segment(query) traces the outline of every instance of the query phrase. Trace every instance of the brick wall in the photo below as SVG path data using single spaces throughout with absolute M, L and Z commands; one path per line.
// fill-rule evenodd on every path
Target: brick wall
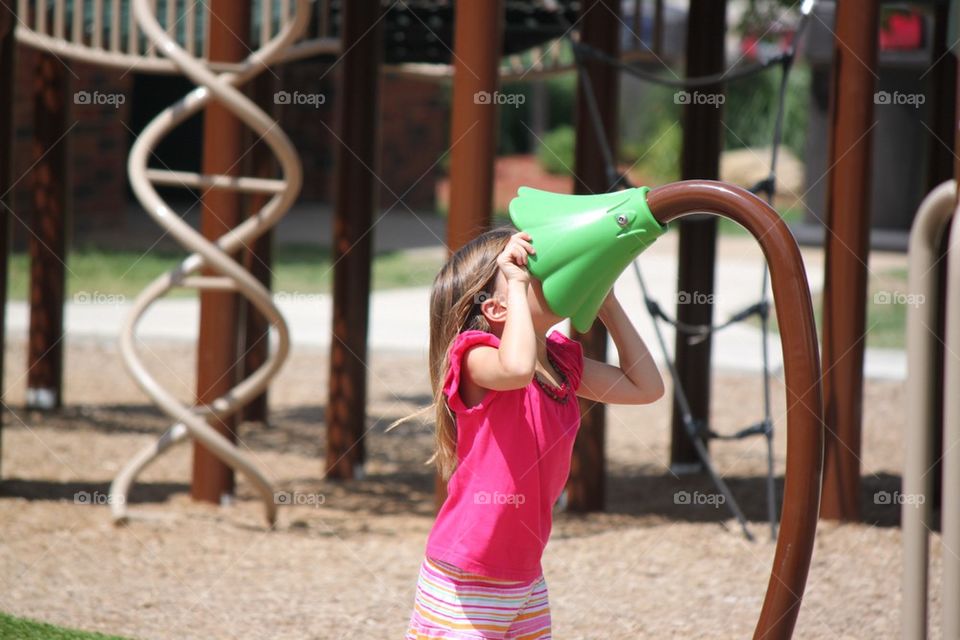
M 69 129 L 68 140 L 73 186 L 74 228 L 79 232 L 107 223 L 115 223 L 126 206 L 126 159 L 129 133 L 124 124 L 128 119 L 133 75 L 115 70 L 68 61 L 68 125 Z M 14 113 L 14 176 L 17 181 L 13 196 L 15 216 L 26 224 L 33 211 L 30 168 L 35 160 L 32 142 L 33 130 L 33 112 L 32 77 L 40 52 L 20 45 L 17 51 L 15 108 Z M 19 245 L 25 232 L 18 221 L 14 220 L 15 234 Z
M 381 160 L 382 175 L 387 186 L 413 210 L 433 208 L 434 204 L 436 183 L 446 172 L 447 159 L 444 155 L 449 145 L 448 92 L 446 85 L 422 80 L 386 75 L 382 83 Z M 381 204 L 385 207 L 392 206 L 396 199 L 385 187 L 381 193 Z M 397 204 L 396 210 L 405 210 L 402 204 Z
M 444 162 L 440 161 L 447 148 L 449 134 L 447 90 L 443 84 L 387 74 L 381 79 L 380 167 L 376 184 L 380 185 L 380 203 L 383 208 L 392 207 L 400 197 L 406 205 L 415 210 L 431 209 L 434 205 L 436 181 L 444 174 Z M 289 94 L 320 92 L 326 100 L 316 108 L 308 104 L 280 106 L 274 113 L 301 151 L 306 180 L 302 197 L 308 200 L 331 200 L 335 186 L 334 169 L 338 140 L 331 132 L 337 130 L 337 102 L 336 90 L 339 80 L 339 68 L 319 67 L 312 63 L 300 63 L 287 66 L 281 74 L 281 85 Z M 394 210 L 405 210 L 403 204 L 396 204 Z
M 133 108 L 133 73 L 70 62 L 69 122 L 74 125 L 69 134 L 74 210 L 74 242 L 82 242 L 86 233 L 104 225 L 123 226 L 129 202 L 126 162 L 131 138 L 130 114 Z M 378 174 L 382 181 L 380 201 L 384 209 L 393 205 L 399 196 L 414 211 L 433 208 L 436 181 L 444 174 L 443 163 L 438 161 L 446 150 L 449 131 L 445 85 L 384 74 L 382 79 L 381 164 Z M 340 70 L 313 62 L 299 62 L 277 69 L 279 91 L 322 94 L 321 104 L 266 104 L 262 105 L 277 118 L 300 152 L 305 177 L 301 200 L 330 201 L 333 196 L 336 149 L 336 92 Z M 19 47 L 15 99 L 15 176 L 23 176 L 13 192 L 13 207 L 18 218 L 27 222 L 32 211 L 29 168 L 34 160 L 31 143 L 33 116 L 31 78 L 39 52 L 27 47 Z M 21 245 L 25 230 L 17 229 L 17 243 Z M 406 210 L 401 203 L 393 209 Z M 181 96 L 170 95 L 170 102 Z

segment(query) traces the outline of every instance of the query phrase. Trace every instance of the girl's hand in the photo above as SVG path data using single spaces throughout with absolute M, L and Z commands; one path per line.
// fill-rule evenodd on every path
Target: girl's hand
M 513 280 L 525 283 L 529 283 L 530 275 L 526 267 L 528 260 L 528 254 L 534 254 L 535 251 L 531 243 L 532 237 L 527 232 L 519 232 L 511 236 L 506 246 L 497 259 L 498 266 L 503 272 L 508 282 Z

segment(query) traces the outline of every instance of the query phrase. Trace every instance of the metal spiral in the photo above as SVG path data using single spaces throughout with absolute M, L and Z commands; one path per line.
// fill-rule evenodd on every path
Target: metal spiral
M 229 255 L 252 242 L 275 225 L 295 201 L 302 185 L 302 168 L 294 145 L 266 113 L 237 89 L 273 63 L 303 34 L 309 20 L 309 0 L 297 0 L 294 18 L 282 26 L 279 32 L 230 72 L 214 73 L 207 61 L 196 58 L 178 44 L 153 15 L 149 0 L 132 0 L 134 16 L 145 36 L 198 87 L 156 116 L 132 145 L 128 165 L 132 189 L 144 208 L 165 231 L 191 252 L 179 265 L 155 279 L 138 296 L 122 328 L 120 348 L 125 364 L 137 383 L 176 423 L 156 442 L 138 452 L 117 475 L 111 486 L 110 504 L 115 521 L 127 520 L 126 502 L 130 487 L 139 472 L 171 446 L 191 436 L 233 469 L 247 476 L 264 501 L 268 523 L 275 523 L 276 504 L 271 483 L 244 452 L 207 424 L 208 417 L 225 418 L 235 413 L 267 387 L 289 353 L 289 330 L 268 289 Z M 276 347 L 264 363 L 229 391 L 207 406 L 188 406 L 162 387 L 139 359 L 135 344 L 136 326 L 152 303 L 177 287 L 235 291 L 246 297 L 266 318 L 276 333 Z M 215 98 L 261 137 L 279 161 L 282 178 L 274 179 L 199 174 L 148 168 L 148 160 L 160 141 L 175 128 L 202 109 Z M 156 191 L 155 185 L 224 189 L 273 195 L 257 213 L 212 243 L 173 212 Z M 212 269 L 218 276 L 195 275 L 202 269 Z

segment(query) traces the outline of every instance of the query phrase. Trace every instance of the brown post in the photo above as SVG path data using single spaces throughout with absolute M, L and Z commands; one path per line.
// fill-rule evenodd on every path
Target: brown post
M 932 40 L 932 57 L 935 61 L 929 72 L 931 77 L 932 95 L 928 101 L 930 105 L 929 122 L 929 143 L 926 191 L 930 191 L 942 182 L 951 178 L 954 173 L 954 159 L 949 143 L 955 138 L 957 75 L 957 61 L 955 55 L 948 51 L 949 3 L 939 3 L 933 6 L 934 22 L 934 32 Z
M 590 95 L 585 89 L 585 82 L 590 83 L 603 126 L 604 135 L 615 159 L 617 155 L 619 72 L 610 65 L 592 59 L 585 62 L 586 78 L 580 78 L 577 96 L 575 164 L 575 191 L 579 194 L 604 193 L 614 188 L 604 166 L 602 145 L 591 119 Z M 570 475 L 567 485 L 567 509 L 582 512 L 603 510 L 605 506 L 606 469 L 605 450 L 605 405 L 580 399 L 581 425 L 573 452 Z M 582 5 L 581 36 L 583 43 L 597 48 L 612 56 L 619 56 L 619 0 L 592 0 Z M 588 332 L 580 334 L 573 330 L 573 337 L 581 342 L 585 356 L 605 362 L 607 354 L 607 332 L 602 323 L 596 322 Z
M 453 97 L 451 117 L 450 154 L 450 198 L 447 233 L 447 246 L 450 253 L 455 251 L 491 226 L 493 203 L 494 167 L 498 136 L 497 111 L 494 96 L 499 86 L 499 65 L 502 49 L 504 12 L 502 0 L 460 0 L 455 6 Z M 438 508 L 446 498 L 446 485 L 438 474 L 435 479 L 435 501 Z
M 337 151 L 337 191 L 334 218 L 333 334 L 331 344 L 328 406 L 326 411 L 327 433 L 326 474 L 328 478 L 351 479 L 360 471 L 365 460 L 364 440 L 366 409 L 367 344 L 372 252 L 372 235 L 370 231 L 380 183 L 377 179 L 380 69 L 383 42 L 380 0 L 355 0 L 344 5 L 342 36 L 344 54 L 341 60 L 341 89 L 339 95 L 339 145 Z
M 243 337 L 243 373 L 248 375 L 264 364 L 268 357 L 270 325 L 265 316 L 249 301 L 245 301 Z M 272 228 L 254 240 L 244 252 L 244 267 L 269 289 L 272 281 L 273 233 Z M 275 178 L 277 171 L 276 161 L 268 146 L 262 141 L 257 141 L 254 132 L 248 129 L 247 143 L 254 145 L 246 157 L 245 175 L 267 178 Z M 276 86 L 276 76 L 271 73 L 262 73 L 252 80 L 249 86 L 249 95 L 258 105 L 269 113 L 274 111 L 274 94 Z M 266 389 L 243 408 L 242 420 L 263 423 L 268 423 L 268 391 Z M 260 193 L 247 195 L 246 202 L 247 215 L 252 216 L 261 210 L 271 196 Z
M 713 295 L 717 226 L 717 217 L 708 216 L 683 220 L 679 225 L 678 274 L 676 317 L 679 322 L 697 325 L 710 325 L 713 320 Z M 722 92 L 722 84 L 686 92 L 676 92 L 677 102 L 685 103 L 683 117 L 682 178 L 718 179 L 722 142 L 721 105 L 718 101 L 696 99 L 698 95 L 715 94 Z M 724 49 L 726 0 L 691 0 L 688 22 L 687 47 L 687 77 L 719 73 L 724 67 Z M 681 385 L 686 394 L 694 421 L 708 421 L 710 414 L 711 357 L 712 341 L 710 335 L 695 344 L 690 344 L 687 335 L 678 331 L 675 338 L 676 384 Z M 701 462 L 685 428 L 681 406 L 674 397 L 671 436 L 670 463 L 677 468 L 691 465 L 699 469 Z
M 5 343 L 7 290 L 10 242 L 10 204 L 12 200 L 12 172 L 13 118 L 15 64 L 15 41 L 14 32 L 15 16 L 11 4 L 0 4 L 0 94 L 7 97 L 0 101 L 0 399 L 5 398 L 4 375 L 3 377 Z M 0 414 L 0 462 L 3 457 L 2 431 L 3 427 L 2 414 Z
M 447 235 L 448 248 L 453 252 L 490 227 L 492 218 L 494 162 L 498 139 L 497 118 L 498 110 L 494 97 L 499 85 L 499 65 L 502 49 L 504 11 L 502 0 L 460 0 L 455 6 L 453 105 L 451 117 L 450 156 L 450 198 Z
M 28 241 L 31 261 L 30 276 L 30 311 L 28 347 L 27 406 L 36 409 L 58 409 L 62 403 L 63 321 L 67 223 L 70 200 L 69 186 L 68 117 L 69 71 L 61 60 L 50 54 L 40 52 L 33 81 L 34 91 L 34 130 L 32 154 L 35 161 L 32 171 L 33 202 L 34 206 Z
M 203 291 L 200 296 L 201 303 L 197 366 L 197 403 L 208 404 L 228 391 L 235 385 L 239 371 L 238 351 L 240 295 L 227 291 Z M 202 167 L 204 173 L 239 175 L 244 148 L 244 124 L 220 103 L 213 100 L 204 112 L 203 156 Z M 250 32 L 250 3 L 227 0 L 210 0 L 211 15 L 218 17 L 209 24 L 210 60 L 233 62 L 242 60 L 249 52 L 246 40 Z M 234 471 L 197 442 L 194 446 L 192 497 L 196 500 L 217 503 L 234 492 Z M 201 230 L 205 238 L 214 240 L 239 224 L 242 219 L 242 203 L 239 193 L 227 190 L 212 189 L 205 192 L 202 199 Z M 229 439 L 236 441 L 236 415 L 225 419 L 210 418 L 210 425 Z M 207 274 L 214 275 L 215 271 L 207 270 Z
M 820 517 L 841 520 L 858 520 L 859 502 L 862 400 L 868 253 L 869 249 L 871 143 L 877 46 L 878 4 L 871 0 L 845 0 L 837 4 L 835 57 L 832 76 L 830 140 L 828 166 L 832 167 L 828 177 L 828 208 L 823 309 L 823 356 L 826 430 L 824 482 Z

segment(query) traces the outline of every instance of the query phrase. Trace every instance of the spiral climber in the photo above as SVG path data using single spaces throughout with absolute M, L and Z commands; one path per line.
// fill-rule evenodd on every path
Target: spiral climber
M 268 523 L 275 523 L 276 504 L 271 482 L 243 450 L 207 424 L 210 418 L 229 418 L 265 389 L 289 353 L 289 329 L 266 288 L 230 255 L 249 245 L 278 222 L 294 202 L 302 185 L 302 169 L 295 147 L 274 121 L 238 88 L 278 60 L 303 33 L 309 19 L 309 0 L 297 0 L 291 17 L 272 38 L 262 41 L 259 48 L 228 71 L 214 71 L 208 61 L 190 54 L 160 22 L 151 9 L 151 0 L 132 0 L 133 17 L 148 40 L 198 87 L 153 118 L 131 147 L 128 168 L 133 191 L 145 210 L 170 236 L 192 252 L 175 267 L 152 281 L 137 297 L 121 332 L 121 354 L 133 378 L 161 409 L 177 422 L 156 442 L 138 452 L 112 482 L 110 503 L 115 521 L 127 519 L 127 497 L 137 474 L 172 445 L 191 437 L 249 480 L 264 502 Z M 162 386 L 144 365 L 137 351 L 136 328 L 151 304 L 175 288 L 234 291 L 245 297 L 269 322 L 276 335 L 276 345 L 265 362 L 226 393 L 208 405 L 190 407 Z M 279 164 L 280 179 L 215 175 L 150 168 L 148 162 L 163 137 L 205 107 L 213 99 L 223 105 L 268 145 Z M 215 241 L 206 239 L 172 210 L 156 191 L 157 185 L 203 189 L 226 189 L 248 193 L 267 194 L 271 196 L 257 213 Z

